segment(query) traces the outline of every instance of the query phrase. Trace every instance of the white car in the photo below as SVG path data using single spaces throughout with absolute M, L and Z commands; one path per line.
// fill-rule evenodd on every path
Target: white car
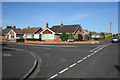
M 112 40 L 112 42 L 119 42 L 120 40 L 118 37 L 114 37 Z

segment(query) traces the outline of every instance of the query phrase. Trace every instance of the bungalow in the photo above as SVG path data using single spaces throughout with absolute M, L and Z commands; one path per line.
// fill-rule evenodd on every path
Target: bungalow
M 60 41 L 60 34 L 62 34 L 64 32 L 68 33 L 66 34 L 72 33 L 72 34 L 74 38 L 78 38 L 78 34 L 81 34 L 83 37 L 84 40 L 84 36 L 83 31 L 80 25 L 66 25 L 60 24 L 62 25 L 53 26 L 52 28 L 48 28 L 48 23 L 46 23 L 46 29 L 45 29 L 40 33 L 41 35 L 41 39 L 44 40 L 48 40 L 52 41 L 50 40 L 55 41 Z
M 30 28 L 28 25 L 28 28 L 25 28 L 21 30 L 21 29 L 15 27 L 17 26 L 14 26 L 13 29 L 8 29 L 3 31 L 2 34 L 2 35 L 7 36 L 4 38 L 9 39 L 15 39 L 19 38 L 17 39 L 21 38 L 25 38 L 36 39 L 40 39 L 41 37 L 40 36 L 40 32 L 43 31 L 42 28 L 38 27 Z
M 90 32 L 91 38 L 101 38 L 101 34 L 96 32 Z
M 90 31 L 88 30 L 83 30 L 85 40 L 89 40 L 90 38 Z
M 30 39 L 40 39 L 41 37 L 40 32 L 42 32 L 44 30 L 40 27 L 32 27 L 31 29 L 29 25 L 28 28 L 26 28 L 22 29 L 24 36 L 23 34 L 23 38 Z
M 5 36 L 6 39 L 16 39 L 18 37 L 22 37 L 23 35 L 22 31 L 18 28 L 17 29 L 15 25 L 13 28 L 14 29 L 7 29 L 2 31 L 2 35 Z

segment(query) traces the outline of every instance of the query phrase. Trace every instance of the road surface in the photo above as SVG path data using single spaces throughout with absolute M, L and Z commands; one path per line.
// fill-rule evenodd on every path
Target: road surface
M 86 78 L 105 78 L 105 79 L 109 78 L 114 79 L 118 78 L 119 69 L 118 60 L 118 43 L 112 43 L 108 42 L 100 45 L 84 45 L 80 44 L 66 45 L 47 45 L 29 44 L 22 44 L 8 43 L 4 43 L 8 45 L 4 45 L 3 47 L 11 48 L 15 48 L 27 51 L 29 51 L 36 54 L 36 55 L 40 57 L 41 61 L 41 63 L 39 68 L 40 69 L 36 71 L 33 78 L 42 78 L 50 80 L 50 79 L 59 78 L 79 78 L 84 80 Z M 31 62 L 32 61 L 28 62 L 31 63 Z

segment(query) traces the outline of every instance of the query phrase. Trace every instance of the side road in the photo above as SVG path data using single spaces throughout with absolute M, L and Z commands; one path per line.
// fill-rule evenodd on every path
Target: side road
M 2 59 L 3 63 L 3 79 L 12 78 L 27 78 L 31 72 L 33 72 L 34 69 L 37 64 L 37 60 L 36 58 L 32 53 L 18 49 L 13 48 L 9 48 L 5 47 L 5 45 L 4 43 L 2 50 L 3 61 Z

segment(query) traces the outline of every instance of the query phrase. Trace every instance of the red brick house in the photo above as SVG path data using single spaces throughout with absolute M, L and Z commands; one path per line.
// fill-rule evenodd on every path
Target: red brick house
M 24 36 L 23 34 L 23 38 L 36 39 L 40 39 L 41 37 L 40 32 L 42 32 L 44 30 L 40 27 L 32 27 L 31 29 L 29 25 L 28 28 L 26 28 L 22 29 Z
M 46 29 L 44 30 L 40 33 L 41 35 L 41 39 L 43 40 L 47 40 L 60 41 L 60 34 L 63 34 L 61 33 L 66 32 L 66 34 L 72 33 L 74 38 L 78 38 L 78 34 L 81 34 L 83 37 L 84 40 L 84 34 L 82 29 L 80 25 L 66 25 L 60 24 L 62 25 L 53 26 L 52 28 L 48 28 L 48 23 L 46 23 Z
M 8 30 L 4 30 L 2 33 L 2 35 L 6 36 L 7 39 L 11 39 L 24 38 L 36 39 L 40 39 L 41 38 L 40 33 L 42 30 L 43 32 L 43 29 L 39 27 L 35 27 L 31 28 L 30 27 L 29 25 L 28 28 L 25 28 L 21 30 L 21 29 L 16 28 L 16 26 L 14 26 L 13 29 Z
M 21 29 L 15 27 L 17 26 L 14 26 L 13 29 L 8 29 L 3 31 L 3 33 L 6 37 L 8 39 L 16 39 L 18 37 L 23 37 L 23 31 L 22 33 Z

